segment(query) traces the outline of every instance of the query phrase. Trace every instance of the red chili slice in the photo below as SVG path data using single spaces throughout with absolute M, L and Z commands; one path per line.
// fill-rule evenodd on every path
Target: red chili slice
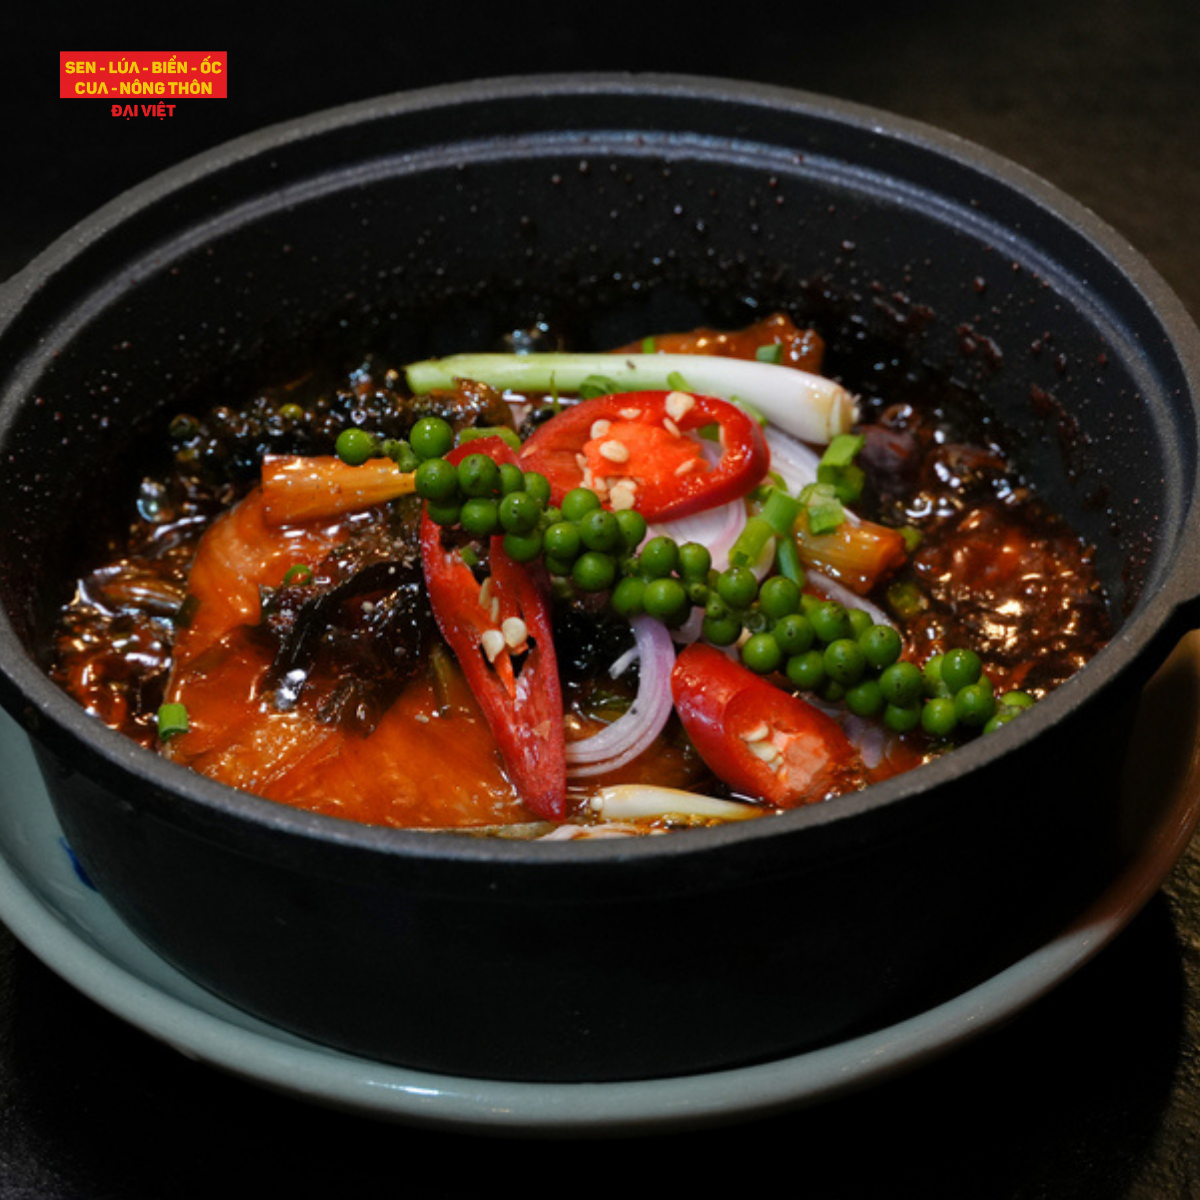
M 489 539 L 489 575 L 482 586 L 456 546 L 443 544 L 442 528 L 423 514 L 421 533 L 423 568 L 434 616 L 486 717 L 509 776 L 525 804 L 542 819 L 561 820 L 566 816 L 566 775 L 562 701 L 548 599 L 531 569 L 509 558 L 500 535 Z M 455 463 L 468 453 L 485 453 L 500 463 L 516 461 L 510 449 L 498 438 L 483 438 L 451 452 L 446 458 Z
M 722 504 L 745 494 L 765 477 L 771 460 L 761 428 L 753 418 L 729 401 L 682 392 L 647 391 L 599 397 L 568 407 L 545 423 L 526 442 L 519 457 L 524 470 L 543 473 L 550 482 L 553 504 L 559 504 L 566 493 L 581 484 L 597 490 L 610 508 L 634 507 L 649 520 L 680 517 Z M 714 426 L 721 455 L 714 464 L 705 453 L 705 442 L 688 434 Z
M 676 709 L 693 746 L 716 775 L 736 791 L 785 809 L 815 802 L 861 787 L 864 781 L 861 759 L 837 722 L 797 696 L 785 692 L 707 643 L 694 643 L 679 653 L 672 675 L 672 691 Z

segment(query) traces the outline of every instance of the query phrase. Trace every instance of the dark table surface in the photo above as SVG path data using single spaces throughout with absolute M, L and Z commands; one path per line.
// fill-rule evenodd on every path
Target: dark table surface
M 576 1190 L 581 1178 L 623 1185 L 645 1175 L 629 1158 L 658 1167 L 673 1192 L 711 1178 L 816 1197 L 1200 1197 L 1200 846 L 1194 846 L 1134 923 L 1077 974 L 1007 1024 L 931 1063 L 859 1093 L 727 1128 L 615 1141 L 482 1139 L 379 1122 L 300 1103 L 190 1061 L 77 994 L 0 926 L 0 1197 L 209 1197 L 239 1191 L 276 1195 L 390 1196 L 411 1183 L 451 1195 L 511 1180 L 519 1187 Z M 243 6 L 208 3 L 188 22 L 136 24 L 108 5 L 74 17 L 0 16 L 0 278 L 94 207 L 157 169 L 259 125 L 379 93 L 458 79 L 530 72 L 593 70 L 669 71 L 766 81 L 855 100 L 952 130 L 1032 169 L 1091 207 L 1139 248 L 1200 318 L 1200 12 L 1191 0 L 1065 0 L 896 4 L 788 5 L 667 18 L 652 6 L 613 0 L 586 17 L 493 4 L 480 16 L 340 4 L 311 26 L 293 15 L 256 33 Z M 105 103 L 57 100 L 57 51 L 72 46 L 229 50 L 230 98 L 180 103 L 170 120 L 113 120 Z

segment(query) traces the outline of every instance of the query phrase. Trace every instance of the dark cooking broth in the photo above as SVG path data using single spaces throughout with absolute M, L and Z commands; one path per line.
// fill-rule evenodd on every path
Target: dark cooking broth
M 162 435 L 171 452 L 128 499 L 128 536 L 104 561 L 83 567 L 75 596 L 62 612 L 51 674 L 89 713 L 138 742 L 232 785 L 301 807 L 371 823 L 421 827 L 542 828 L 542 814 L 523 800 L 473 688 L 431 610 L 422 559 L 420 498 L 408 495 L 304 525 L 260 577 L 237 556 L 266 537 L 257 498 L 263 456 L 330 456 L 345 429 L 369 430 L 378 444 L 407 442 L 419 418 L 438 414 L 455 428 L 502 427 L 528 435 L 564 401 L 540 392 L 519 395 L 474 382 L 414 398 L 399 368 L 370 359 L 337 376 L 319 369 L 236 402 L 172 416 Z M 877 578 L 861 583 L 811 544 L 809 591 L 864 609 L 902 631 L 904 659 L 922 667 L 954 647 L 976 652 L 995 692 L 1036 700 L 1078 670 L 1110 636 L 1108 607 L 1088 547 L 1033 495 L 991 430 L 971 419 L 965 398 L 945 382 L 904 374 L 890 381 L 886 395 L 860 397 L 858 466 L 865 482 L 852 510 L 899 546 Z M 551 585 L 556 665 L 567 744 L 596 734 L 627 713 L 640 684 L 637 667 L 614 677 L 610 668 L 634 647 L 629 621 L 594 595 L 558 580 Z M 600 788 L 632 781 L 749 804 L 756 813 L 775 809 L 714 766 L 673 714 L 645 752 L 607 772 L 571 779 L 566 820 L 586 827 L 598 820 L 588 801 Z M 944 732 L 886 727 L 870 714 L 847 713 L 846 693 L 828 682 L 808 693 L 782 667 L 761 673 L 780 697 L 803 693 L 855 738 L 856 765 L 845 786 L 860 787 L 920 763 L 981 732 L 961 724 Z M 708 332 L 657 341 L 655 349 L 754 358 L 761 345 L 781 345 L 783 362 L 819 371 L 823 349 L 819 335 L 781 318 L 729 336 Z M 185 735 L 163 739 L 158 715 L 186 678 L 192 723 Z M 621 828 L 632 832 L 723 819 L 680 810 Z M 510 343 L 536 350 L 544 334 L 516 333 Z

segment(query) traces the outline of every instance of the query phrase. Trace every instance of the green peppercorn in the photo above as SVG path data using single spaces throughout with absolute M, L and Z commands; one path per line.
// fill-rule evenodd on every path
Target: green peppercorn
M 815 648 L 789 657 L 785 665 L 785 672 L 790 682 L 798 689 L 814 691 L 821 687 L 825 681 L 825 673 L 824 656 L 821 650 Z
M 850 627 L 850 637 L 859 638 L 874 624 L 872 617 L 865 610 L 855 607 L 847 608 L 847 617 Z
M 809 610 L 808 615 L 815 634 L 818 640 L 826 645 L 840 639 L 848 639 L 851 635 L 851 628 L 848 613 L 845 607 L 836 601 L 826 600 L 818 603 Z
M 916 728 L 921 723 L 922 705 L 918 700 L 908 704 L 886 703 L 883 715 L 884 725 L 890 730 L 897 733 L 906 733 Z
M 603 508 L 597 508 L 585 514 L 578 524 L 579 534 L 583 544 L 587 549 L 610 553 L 622 548 L 620 528 L 615 514 Z
M 891 665 L 895 664 L 902 650 L 902 640 L 899 632 L 889 625 L 872 623 L 866 630 L 859 634 L 858 641 L 864 653 L 868 664 L 873 670 L 881 672 Z
M 923 696 L 924 682 L 921 669 L 910 661 L 898 661 L 884 668 L 879 677 L 879 682 L 885 698 L 889 704 L 905 708 L 914 707 Z
M 646 613 L 662 620 L 670 622 L 681 616 L 689 606 L 686 593 L 681 582 L 673 577 L 667 576 L 654 578 L 646 581 L 643 594 L 643 604 Z
M 442 457 L 452 449 L 454 442 L 454 432 L 452 427 L 445 419 L 434 416 L 427 416 L 419 419 L 410 430 L 409 441 L 413 450 L 420 459 L 425 460 Z
M 814 635 L 810 621 L 802 613 L 792 612 L 782 617 L 774 624 L 773 631 L 776 640 L 785 654 L 789 656 L 805 652 L 813 645 Z
M 335 452 L 342 461 L 351 466 L 362 465 L 374 455 L 378 444 L 375 437 L 366 431 L 359 428 L 348 428 L 339 433 L 335 443 Z
M 990 733 L 1017 718 L 1024 710 L 1018 706 L 1000 703 L 997 707 L 993 715 L 985 724 L 983 728 L 983 733 Z
M 763 582 L 758 593 L 758 601 L 763 612 L 775 621 L 797 612 L 800 602 L 800 589 L 795 582 L 783 576 L 772 576 Z
M 569 491 L 563 498 L 560 506 L 565 519 L 577 522 L 587 513 L 601 506 L 599 497 L 590 489 L 579 487 Z
M 733 609 L 747 609 L 754 601 L 758 592 L 758 581 L 753 571 L 747 566 L 732 566 L 720 573 L 716 585 L 717 594 Z
M 652 538 L 642 547 L 638 557 L 638 570 L 648 578 L 663 578 L 671 575 L 675 570 L 678 563 L 679 547 L 673 539 L 663 534 Z
M 504 534 L 503 545 L 506 553 L 515 561 L 521 563 L 531 562 L 541 554 L 543 546 L 541 533 L 536 528 L 536 522 L 534 527 L 527 531 L 509 531 Z
M 417 495 L 429 502 L 444 504 L 452 501 L 459 495 L 458 476 L 455 466 L 441 457 L 428 458 L 420 464 L 415 473 L 414 484 Z
M 944 655 L 938 654 L 929 658 L 922 669 L 924 694 L 929 698 L 946 698 L 952 694 L 942 679 L 942 666 Z
M 527 492 L 514 492 L 505 496 L 500 500 L 498 509 L 500 524 L 506 532 L 519 535 L 528 535 L 537 528 L 543 509 L 542 504 Z
M 753 633 L 741 646 L 741 660 L 746 667 L 758 674 L 765 675 L 777 670 L 783 663 L 784 655 L 775 637 L 770 632 Z
M 982 672 L 982 661 L 977 653 L 969 649 L 957 648 L 945 651 L 941 663 L 941 681 L 951 694 L 957 694 L 963 687 L 978 682 Z
M 463 530 L 475 537 L 488 537 L 499 531 L 498 503 L 492 498 L 475 497 L 466 501 L 461 506 L 459 520 Z
M 972 683 L 968 683 L 958 690 L 954 698 L 955 709 L 957 720 L 964 725 L 975 728 L 983 727 L 994 716 L 997 706 L 991 683 L 985 678 Z
M 621 548 L 627 551 L 635 551 L 646 537 L 647 529 L 647 523 L 645 517 L 635 509 L 624 509 L 614 513 L 620 537 Z
M 521 468 L 514 463 L 505 462 L 498 465 L 498 483 L 500 495 L 503 496 L 513 492 L 525 490 L 525 475 Z
M 576 560 L 572 567 L 571 576 L 573 582 L 581 590 L 587 592 L 601 592 L 611 587 L 616 577 L 615 563 L 611 556 L 597 551 L 585 551 Z
M 425 512 L 434 523 L 443 526 L 453 526 L 459 523 L 461 511 L 461 506 L 456 497 L 445 501 L 426 500 Z
M 618 581 L 613 588 L 610 598 L 610 605 L 617 614 L 628 619 L 638 615 L 644 611 L 644 595 L 646 582 L 637 576 L 626 576 Z
M 547 478 L 539 472 L 524 472 L 523 479 L 523 490 L 544 506 L 549 504 L 551 497 L 551 487 Z
M 921 712 L 921 727 L 931 736 L 938 738 L 949 738 L 953 733 L 957 725 L 957 717 L 953 697 L 935 696 L 925 702 Z
M 857 641 L 852 638 L 837 638 L 827 645 L 823 654 L 826 673 L 830 678 L 847 687 L 857 683 L 861 678 L 866 666 L 865 656 Z
M 741 622 L 726 610 L 723 615 L 713 615 L 707 610 L 702 620 L 701 631 L 705 640 L 717 646 L 729 646 L 734 644 L 744 631 Z
M 686 581 L 706 581 L 712 566 L 712 556 L 707 546 L 697 542 L 687 542 L 679 545 L 678 558 L 678 571 Z
M 579 526 L 573 522 L 560 520 L 546 527 L 543 535 L 544 545 L 546 554 L 563 561 L 572 562 L 583 549 Z
M 472 453 L 463 457 L 457 465 L 459 485 L 464 495 L 469 498 L 482 498 L 495 496 L 499 490 L 499 467 L 493 459 L 483 453 Z
M 878 716 L 885 710 L 886 704 L 881 686 L 875 678 L 866 678 L 847 688 L 845 699 L 846 706 L 855 715 L 866 718 L 873 718 Z

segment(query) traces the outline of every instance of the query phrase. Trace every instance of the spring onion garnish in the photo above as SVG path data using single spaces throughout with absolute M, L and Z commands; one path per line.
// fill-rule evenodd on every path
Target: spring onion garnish
M 283 586 L 303 585 L 311 582 L 313 578 L 313 571 L 307 564 L 297 564 L 288 568 L 283 577 Z
M 157 711 L 157 726 L 159 739 L 165 742 L 172 737 L 188 732 L 189 727 L 189 719 L 186 707 L 180 703 L 163 703 Z
M 418 396 L 435 389 L 453 387 L 455 380 L 465 378 L 489 384 L 502 391 L 578 393 L 585 381 L 603 379 L 604 387 L 689 390 L 730 400 L 740 398 L 776 425 L 806 442 L 825 444 L 839 434 L 849 432 L 856 418 L 856 404 L 850 393 L 832 379 L 791 367 L 772 363 L 704 355 L 668 354 L 580 354 L 551 352 L 522 354 L 462 354 L 412 363 L 405 368 L 408 385 Z
M 732 565 L 753 567 L 760 562 L 771 539 L 791 538 L 794 525 L 802 510 L 801 502 L 781 487 L 769 487 L 760 511 L 748 518 L 742 531 L 729 553 L 729 560 Z
M 831 533 L 839 527 L 846 518 L 846 513 L 833 485 L 825 483 L 815 483 L 807 486 L 801 493 L 800 499 L 808 524 L 809 531 L 815 535 Z
M 818 482 L 830 486 L 839 500 L 845 504 L 852 504 L 861 497 L 865 481 L 865 472 L 855 461 L 866 440 L 862 435 L 840 434 L 833 438 L 819 460 L 817 471 Z

